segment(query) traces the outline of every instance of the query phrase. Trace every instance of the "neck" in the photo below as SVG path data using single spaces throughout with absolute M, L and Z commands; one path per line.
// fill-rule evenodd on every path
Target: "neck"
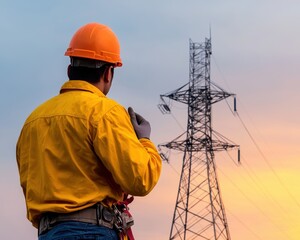
M 109 89 L 107 87 L 107 83 L 101 79 L 100 80 L 100 81 L 96 83 L 90 83 L 93 85 L 97 88 L 105 95 L 107 95 Z

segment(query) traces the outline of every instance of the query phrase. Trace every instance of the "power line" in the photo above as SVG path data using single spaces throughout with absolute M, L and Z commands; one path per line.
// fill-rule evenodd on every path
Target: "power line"
M 236 117 L 237 115 L 242 124 L 244 128 L 251 140 L 262 157 L 264 161 L 270 169 L 276 178 L 277 180 L 281 185 L 286 192 L 287 192 L 291 199 L 293 199 L 293 200 L 300 209 L 300 204 L 296 198 L 294 197 L 286 186 L 276 172 L 269 162 L 267 158 L 264 154 L 263 152 L 253 137 L 249 130 L 240 116 L 238 112 L 236 112 Z
M 219 169 L 218 169 L 222 174 L 236 189 L 251 203 L 263 216 L 269 220 L 269 222 L 273 224 L 276 228 L 280 230 L 281 233 L 287 237 L 286 239 L 291 239 L 288 234 L 281 229 L 269 216 L 265 214 L 265 212 L 252 201 L 238 186 L 223 172 Z
M 239 119 L 247 133 L 251 140 L 254 144 L 260 154 L 267 165 L 275 176 L 277 180 L 283 188 L 288 194 L 293 201 L 294 201 L 296 205 L 300 208 L 300 204 L 299 202 L 293 194 L 292 194 L 284 183 L 274 169 L 261 149 L 250 132 L 246 125 L 242 119 L 238 112 L 234 112 L 230 106 L 227 100 L 228 99 L 225 99 L 228 106 L 233 115 L 239 116 L 238 117 Z M 213 59 L 218 70 L 221 75 L 222 78 L 226 85 L 227 85 L 228 89 L 230 89 L 229 84 L 228 84 L 224 75 L 220 69 L 215 58 L 212 55 L 212 59 Z
M 244 224 L 242 220 L 241 220 L 229 210 L 227 208 L 227 212 L 229 212 L 229 214 L 237 220 L 243 227 L 255 237 L 259 240 L 263 240 L 261 237 L 250 228 L 249 227 L 248 225 Z M 175 173 L 179 176 L 180 176 L 180 174 L 170 162 L 168 164 L 174 172 Z M 235 161 L 234 163 L 236 164 Z
M 252 177 L 249 171 L 250 169 L 248 164 L 247 166 L 247 163 L 243 157 L 243 162 L 242 166 L 243 168 L 246 172 L 254 184 L 260 189 L 264 196 L 268 198 L 277 208 L 281 210 L 281 213 L 287 217 L 288 220 L 289 218 L 286 214 L 286 212 L 282 206 L 277 200 L 273 198 L 271 193 L 267 190 L 262 183 L 258 184 L 254 177 Z M 257 175 L 252 171 L 252 174 L 258 179 Z M 244 166 L 244 162 L 248 168 L 248 169 Z
M 195 104 L 195 100 L 200 98 L 204 101 L 208 101 L 210 100 L 209 105 L 216 102 L 211 101 L 215 96 L 215 100 L 222 100 L 234 95 L 226 92 L 210 81 L 209 71 L 205 72 L 201 72 L 204 68 L 196 66 L 190 69 L 193 74 L 189 81 L 193 82 L 188 87 L 186 90 L 187 84 L 169 94 L 161 95 L 163 103 L 159 105 L 162 112 L 171 113 L 169 106 L 162 98 L 169 98 L 176 101 L 184 103 L 189 105 L 189 109 L 195 115 L 188 115 L 188 127 L 186 140 L 180 140 L 183 135 L 181 135 L 173 141 L 160 146 L 185 152 L 184 153 L 184 161 L 182 171 L 185 171 L 181 178 L 176 205 L 174 213 L 170 239 L 180 236 L 186 236 L 187 233 L 191 233 L 196 239 L 196 236 L 201 236 L 202 231 L 206 231 L 207 227 L 200 231 L 195 226 L 199 223 L 204 219 L 208 214 L 200 216 L 200 212 L 191 208 L 197 205 L 206 202 L 202 194 L 196 195 L 195 192 L 199 190 L 204 184 L 205 180 L 204 179 L 199 182 L 193 182 L 196 178 L 193 174 L 197 174 L 196 176 L 198 177 L 205 172 L 205 169 L 200 163 L 204 162 L 204 155 L 196 156 L 196 152 L 201 152 L 202 145 L 207 139 L 195 138 L 193 134 L 201 129 L 199 124 L 196 129 L 195 125 L 200 123 L 202 119 L 200 114 L 194 112 L 200 110 L 199 105 Z M 225 101 L 233 114 L 238 117 L 251 140 L 270 169 L 280 183 L 289 194 L 292 199 L 299 205 L 298 201 L 294 198 L 279 177 L 271 165 L 238 113 L 232 110 L 227 101 Z M 205 152 L 211 154 L 211 159 L 207 158 L 209 165 L 213 157 L 214 151 L 220 150 L 222 146 L 228 139 L 210 129 L 210 134 L 205 132 L 203 136 L 216 137 L 219 149 L 214 149 L 215 145 L 211 145 L 211 152 Z M 243 193 L 239 187 L 235 184 L 225 175 L 231 182 L 244 196 L 251 203 L 257 208 L 259 212 L 273 224 L 278 229 L 286 236 L 285 239 L 290 239 L 288 235 L 269 218 L 247 195 Z M 196 59 L 198 56 L 198 52 L 194 51 L 190 56 L 195 57 L 193 64 L 198 63 L 203 63 L 203 59 Z M 215 173 L 215 178 L 212 177 L 213 184 L 216 184 L 218 191 L 218 184 L 214 166 L 213 164 L 211 169 L 214 169 L 210 174 Z M 187 214 L 193 218 L 194 223 L 187 227 Z M 211 199 L 217 199 L 216 196 L 220 195 L 220 191 L 210 197 L 211 205 L 214 208 L 215 206 Z M 210 56 L 210 40 L 204 43 L 208 45 L 206 56 Z M 223 223 L 224 227 L 228 224 L 220 222 L 216 224 L 212 222 L 219 230 Z M 219 212 L 225 215 L 223 217 L 226 221 L 225 211 L 223 212 L 223 205 L 221 202 Z M 205 85 L 206 88 L 200 86 L 201 80 L 209 81 Z M 172 113 L 172 116 L 182 130 L 183 128 Z M 210 85 L 214 88 L 214 96 L 210 90 Z M 257 184 L 253 177 L 248 173 L 253 182 Z M 195 43 L 194 50 L 198 47 L 198 43 Z M 192 142 L 196 139 L 199 146 Z M 202 93 L 202 95 L 196 96 L 195 93 Z M 224 237 L 231 238 L 228 231 L 228 237 L 224 235 Z M 209 59 L 205 66 L 209 66 Z M 221 93 L 225 95 L 217 95 L 217 93 Z M 212 111 L 209 108 L 204 110 Z M 190 198 L 191 200 L 190 205 L 188 204 Z M 204 95 L 203 93 L 209 93 L 208 95 Z M 189 98 L 191 94 L 195 94 L 190 98 Z M 227 143 L 227 147 L 232 146 Z M 261 191 L 265 194 L 266 194 L 266 191 Z M 174 171 L 178 172 L 171 166 Z M 205 78 L 201 79 L 205 74 Z M 190 91 L 190 87 L 194 88 Z M 209 177 L 207 181 L 211 181 Z M 207 122 L 210 122 L 210 117 Z M 201 177 L 205 177 L 203 174 Z M 193 163 L 193 168 L 191 167 Z
M 234 160 L 229 154 L 230 153 L 226 152 L 229 157 L 233 162 L 236 166 L 240 166 L 244 169 L 246 173 L 255 185 L 260 193 L 261 193 L 272 202 L 277 209 L 281 210 L 282 215 L 284 215 L 287 221 L 290 221 L 291 220 L 290 216 L 288 216 L 286 211 L 278 201 L 277 201 L 263 184 L 260 180 L 256 174 L 250 167 L 247 162 L 245 158 L 242 157 L 242 161 L 241 164 L 238 165 Z
M 281 233 L 287 237 L 287 239 L 290 239 L 290 237 L 275 223 L 274 222 L 261 208 L 257 206 L 258 205 L 246 195 L 230 178 L 222 171 L 218 168 L 219 171 L 243 196 L 266 218 L 268 219 L 270 223 L 274 225 L 274 227 L 275 227 L 281 231 Z M 236 216 L 231 212 L 229 212 L 230 214 L 231 215 L 243 225 L 248 231 L 252 233 L 252 235 L 261 240 L 261 238 L 250 228 L 245 224 Z M 169 163 L 170 166 L 173 171 L 179 176 L 180 176 L 180 173 Z M 255 184 L 257 183 L 252 177 L 249 173 L 248 174 L 252 180 Z M 226 152 L 231 159 L 236 165 L 236 163 L 228 153 L 227 150 Z M 247 163 L 245 159 L 243 157 L 243 163 Z M 263 192 L 265 191 L 267 192 L 264 188 Z M 276 202 L 280 207 L 281 209 L 281 206 Z M 245 169 L 243 166 L 243 165 L 241 166 Z M 253 173 L 256 177 L 255 173 Z M 268 197 L 266 194 L 264 195 Z M 273 201 L 275 200 L 273 199 L 272 199 Z
M 246 229 L 255 237 L 257 238 L 255 239 L 263 240 L 261 237 L 250 228 L 242 221 L 235 215 L 230 211 L 227 209 L 227 213 L 228 211 L 230 215 L 236 220 Z

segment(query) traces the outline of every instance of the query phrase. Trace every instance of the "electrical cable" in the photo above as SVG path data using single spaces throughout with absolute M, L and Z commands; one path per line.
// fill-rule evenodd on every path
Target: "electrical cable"
M 184 131 L 186 131 L 182 126 L 178 120 L 177 120 L 172 112 L 170 112 L 171 115 L 179 127 Z
M 218 168 L 218 171 L 230 182 L 254 207 L 266 218 L 268 219 L 270 223 L 274 225 L 275 227 L 281 231 L 281 233 L 287 237 L 286 239 L 292 239 L 286 234 L 288 233 L 283 232 L 283 230 L 275 223 L 273 221 L 269 216 L 265 214 L 263 210 L 256 205 L 238 186 L 222 171 Z M 259 239 L 261 239 L 257 234 L 246 225 L 233 214 L 230 212 L 229 211 L 230 215 L 231 215 L 239 221 L 245 228 L 246 229 Z M 173 171 L 178 175 L 180 176 L 180 173 L 169 163 L 168 163 Z M 228 209 L 227 210 L 228 212 Z
M 228 152 L 227 150 L 226 152 L 227 154 L 234 164 L 238 167 L 241 165 L 236 163 L 236 162 Z
M 250 167 L 245 159 L 243 157 L 243 163 L 242 167 L 246 172 L 255 185 L 260 189 L 264 196 L 268 198 L 273 203 L 276 208 L 281 210 L 281 214 L 284 216 L 287 221 L 288 222 L 292 221 L 296 222 L 298 220 L 296 219 L 291 219 L 291 216 L 287 214 L 287 212 L 284 208 L 276 199 L 277 198 L 273 198 L 272 194 L 267 190 L 269 189 L 265 187 L 262 183 L 259 178 L 256 174 Z M 253 178 L 251 175 L 251 174 L 255 176 Z M 257 182 L 258 180 L 260 183 L 260 184 Z M 255 179 L 256 177 L 257 181 Z
M 251 140 L 262 157 L 264 161 L 270 169 L 276 178 L 279 183 L 280 183 L 283 188 L 293 200 L 298 207 L 300 208 L 300 204 L 297 199 L 293 196 L 289 190 L 278 175 L 266 157 L 257 143 L 253 137 L 249 130 L 240 116 L 238 112 L 236 112 L 236 117 L 237 115 L 242 124 L 244 128 Z
M 223 172 L 219 169 L 218 170 L 239 192 L 255 207 L 263 216 L 269 220 L 269 222 L 273 224 L 276 228 L 276 229 L 280 230 L 281 233 L 287 237 L 287 238 L 284 239 L 291 239 L 289 235 L 280 228 L 269 216 L 265 214 L 265 212 L 252 201 L 237 185 Z
M 247 133 L 264 160 L 275 175 L 277 179 L 285 189 L 289 193 L 291 198 L 295 200 L 298 206 L 300 206 L 300 205 L 297 201 L 291 194 L 279 177 L 275 171 L 270 164 L 268 160 L 255 140 L 251 134 L 249 130 L 237 112 L 233 112 L 225 97 L 226 102 L 230 109 L 233 114 L 234 115 L 238 116 L 238 117 Z M 264 217 L 268 218 L 268 219 L 275 227 L 281 231 L 284 236 L 285 234 L 285 239 L 290 239 L 290 238 L 286 232 L 282 231 L 282 229 L 275 224 L 272 219 L 270 219 L 268 215 L 266 215 L 262 209 L 257 206 L 246 194 L 242 192 L 240 188 L 230 179 L 222 172 L 221 173 L 242 193 L 242 194 L 250 203 L 254 205 L 255 208 L 259 210 Z M 185 131 L 173 114 L 171 115 L 180 127 L 182 129 Z M 214 133 L 217 138 L 219 137 L 223 139 L 226 138 L 220 134 Z M 176 170 L 175 173 L 179 174 Z M 172 165 L 173 170 L 175 170 Z M 223 90 L 220 88 L 219 88 L 219 89 Z M 215 86 L 217 85 L 212 85 Z
M 214 54 L 211 55 L 214 62 L 216 66 L 216 67 L 221 75 L 222 78 L 226 86 L 231 93 L 230 87 L 227 81 L 226 80 L 225 76 L 224 75 L 218 65 L 215 56 L 214 58 Z
M 251 233 L 253 233 L 251 234 L 257 238 L 257 239 L 262 240 L 256 233 L 245 224 L 237 217 L 231 212 L 228 209 L 225 211 L 229 212 L 230 215 L 234 217 L 237 221 L 241 223 L 242 226 L 243 224 L 243 227 Z M 170 162 L 168 164 L 175 173 L 179 176 L 180 176 L 180 173 L 174 168 L 175 167 L 171 165 Z
M 240 166 L 244 169 L 246 173 L 252 181 L 256 186 L 258 191 L 262 193 L 264 196 L 264 197 L 269 199 L 273 204 L 276 209 L 280 209 L 281 210 L 281 214 L 284 216 L 286 221 L 296 221 L 296 219 L 292 219 L 292 220 L 290 216 L 288 216 L 286 211 L 283 207 L 272 195 L 268 190 L 262 183 L 259 179 L 257 175 L 255 173 L 250 167 L 247 162 L 245 158 L 242 158 L 242 163 L 238 165 L 230 155 L 226 150 L 226 152 L 229 157 L 234 163 L 236 165 L 240 167 Z M 245 167 L 246 165 L 247 167 L 247 168 Z M 254 176 L 254 177 L 252 176 L 253 174 Z M 260 183 L 260 184 L 258 183 L 259 181 Z
M 298 201 L 291 193 L 282 181 L 278 175 L 272 167 L 267 159 L 258 145 L 254 139 L 248 128 L 246 126 L 244 122 L 241 118 L 238 112 L 234 112 L 230 106 L 226 98 L 225 100 L 227 105 L 233 115 L 238 117 L 247 133 L 257 149 L 262 156 L 265 161 L 272 172 L 280 183 L 281 185 L 286 191 L 290 197 L 296 204 L 299 208 L 300 205 Z M 280 204 L 274 199 L 272 199 L 273 203 L 276 203 L 277 207 L 282 210 L 282 211 L 286 216 L 286 212 Z M 267 192 L 268 192 L 266 189 L 264 190 Z M 243 164 L 242 166 L 244 167 Z M 246 161 L 245 163 L 247 163 Z
M 228 106 L 233 115 L 237 116 L 242 124 L 247 133 L 251 140 L 254 144 L 260 154 L 265 162 L 272 172 L 285 191 L 287 192 L 290 197 L 294 201 L 296 205 L 300 208 L 300 204 L 298 200 L 295 197 L 289 190 L 285 184 L 283 182 L 274 169 L 271 165 L 270 163 L 255 140 L 247 127 L 241 117 L 238 112 L 234 112 L 230 106 L 227 100 L 228 99 L 225 99 Z M 214 55 L 212 55 L 212 57 L 218 70 L 221 75 L 223 80 L 229 89 L 231 89 L 230 88 L 226 80 L 226 79 L 220 69 L 215 58 L 214 59 Z
M 235 215 L 230 211 L 227 209 L 226 208 L 226 212 L 227 212 L 236 220 L 246 229 L 251 233 L 253 233 L 251 234 L 257 238 L 257 239 L 262 240 L 263 240 L 260 236 L 251 229 L 242 221 Z

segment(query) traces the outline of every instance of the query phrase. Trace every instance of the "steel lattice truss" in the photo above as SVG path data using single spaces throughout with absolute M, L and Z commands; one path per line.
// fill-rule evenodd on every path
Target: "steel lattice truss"
M 224 208 L 220 193 L 214 158 L 214 152 L 239 147 L 233 143 L 228 143 L 227 139 L 217 132 L 213 131 L 211 124 L 211 112 L 212 104 L 216 103 L 226 98 L 235 95 L 226 92 L 222 89 L 210 81 L 210 69 L 211 39 L 206 39 L 204 43 L 197 43 L 190 41 L 190 61 L 189 82 L 183 86 L 168 94 L 161 95 L 162 102 L 159 107 L 163 113 L 170 113 L 170 108 L 165 99 L 167 99 L 187 104 L 188 108 L 187 129 L 188 130 L 172 141 L 158 146 L 164 160 L 169 160 L 163 152 L 164 148 L 176 150 L 183 152 L 183 161 L 178 192 L 169 239 L 184 239 L 229 240 L 230 236 Z

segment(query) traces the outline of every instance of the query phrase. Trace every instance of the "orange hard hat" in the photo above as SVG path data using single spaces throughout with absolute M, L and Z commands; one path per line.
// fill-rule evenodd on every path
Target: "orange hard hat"
M 122 66 L 122 61 L 120 57 L 120 47 L 119 42 L 117 37 L 111 29 L 105 25 L 97 23 L 89 23 L 79 28 L 72 38 L 70 42 L 69 46 L 66 52 L 65 51 L 65 56 L 85 58 L 97 60 L 112 63 L 117 67 Z

